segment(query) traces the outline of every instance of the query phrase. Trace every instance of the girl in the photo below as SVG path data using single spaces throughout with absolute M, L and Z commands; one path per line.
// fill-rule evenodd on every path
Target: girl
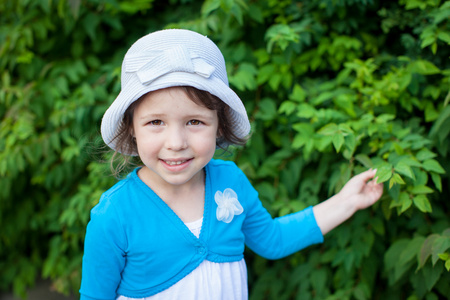
M 370 170 L 353 177 L 337 195 L 315 206 L 274 220 L 262 206 L 257 193 L 243 173 L 234 163 L 212 159 L 216 148 L 233 144 L 244 145 L 250 131 L 250 126 L 244 106 L 238 96 L 229 88 L 223 56 L 215 44 L 207 38 L 192 31 L 174 29 L 155 32 L 139 39 L 127 52 L 123 61 L 121 92 L 104 115 L 101 127 L 102 136 L 106 144 L 117 152 L 130 156 L 138 156 L 144 164 L 103 194 L 98 205 L 92 209 L 86 235 L 81 288 L 81 299 L 243 299 L 247 299 L 247 271 L 243 256 L 244 244 L 260 255 L 269 259 L 282 258 L 310 245 L 323 242 L 323 235 L 350 217 L 358 210 L 370 206 L 380 198 L 383 187 L 372 179 L 376 171 Z

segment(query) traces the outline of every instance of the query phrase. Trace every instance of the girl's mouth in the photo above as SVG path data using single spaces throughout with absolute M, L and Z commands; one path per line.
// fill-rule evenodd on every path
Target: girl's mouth
M 188 160 L 173 161 L 167 160 L 162 160 L 168 165 L 173 166 L 180 165 L 188 161 Z

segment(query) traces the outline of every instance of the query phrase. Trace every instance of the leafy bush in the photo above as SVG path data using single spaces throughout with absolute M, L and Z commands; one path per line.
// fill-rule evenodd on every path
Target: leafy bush
M 450 87 L 450 2 L 435 0 L 372 1 L 368 0 L 312 1 L 184 0 L 158 1 L 132 0 L 38 1 L 18 0 L 0 2 L 0 116 L 0 228 L 0 290 L 13 289 L 19 296 L 41 276 L 52 279 L 57 290 L 64 293 L 76 291 L 79 286 L 84 235 L 90 209 L 97 203 L 101 193 L 114 183 L 99 134 L 101 116 L 120 89 L 120 64 L 126 50 L 139 36 L 163 28 L 188 28 L 207 35 L 218 43 L 226 58 L 230 83 L 244 101 L 252 121 L 253 133 L 249 145 L 224 158 L 235 160 L 258 189 L 262 200 L 273 216 L 283 215 L 318 203 L 338 191 L 351 176 L 367 168 L 377 168 L 378 180 L 385 183 L 384 197 L 372 208 L 360 212 L 326 236 L 325 242 L 278 261 L 269 261 L 246 252 L 251 299 L 440 299 L 450 296 L 450 220 L 449 215 Z

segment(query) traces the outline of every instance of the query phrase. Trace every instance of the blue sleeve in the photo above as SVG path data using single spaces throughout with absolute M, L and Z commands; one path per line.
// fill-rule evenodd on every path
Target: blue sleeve
M 80 300 L 115 300 L 117 296 L 116 291 L 120 283 L 121 277 L 121 273 L 125 264 L 125 258 L 126 240 L 123 228 L 118 215 L 114 207 L 108 199 L 101 199 L 100 203 L 91 210 L 91 219 L 88 225 L 85 240 L 82 273 L 82 279 L 80 291 Z
M 246 191 L 246 218 L 243 225 L 243 230 L 245 237 L 245 242 L 247 246 L 259 255 L 268 259 L 277 259 L 285 257 L 292 254 L 313 244 L 323 243 L 323 235 L 317 223 L 311 206 L 302 211 L 273 219 L 266 209 L 262 205 L 257 192 L 251 185 L 244 174 L 241 182 Z

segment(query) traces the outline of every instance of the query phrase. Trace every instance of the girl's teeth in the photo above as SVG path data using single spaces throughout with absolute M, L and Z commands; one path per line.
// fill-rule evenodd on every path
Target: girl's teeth
M 179 165 L 185 162 L 186 161 L 175 161 L 177 162 L 173 161 L 164 161 L 169 165 Z

